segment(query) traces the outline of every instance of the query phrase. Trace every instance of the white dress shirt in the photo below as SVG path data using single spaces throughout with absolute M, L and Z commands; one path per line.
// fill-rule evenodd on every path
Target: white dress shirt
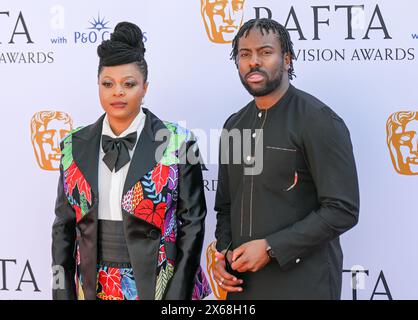
M 99 195 L 98 218 L 104 220 L 122 221 L 122 213 L 121 204 L 124 185 L 131 161 L 124 166 L 117 172 L 113 169 L 112 173 L 102 160 L 105 154 L 102 148 L 102 144 L 100 141 L 100 149 L 98 171 L 98 188 Z M 139 137 L 144 127 L 146 116 L 141 107 L 140 112 L 128 128 L 118 136 L 115 135 L 110 127 L 107 115 L 105 117 L 103 121 L 102 135 L 107 135 L 113 138 L 123 137 L 133 132 L 137 131 L 137 140 L 133 149 L 128 151 L 131 159 L 136 148 Z

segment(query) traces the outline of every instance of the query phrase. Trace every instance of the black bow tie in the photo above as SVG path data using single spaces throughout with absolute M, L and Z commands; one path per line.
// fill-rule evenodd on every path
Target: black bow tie
M 115 172 L 121 169 L 125 164 L 129 163 L 130 159 L 129 150 L 133 150 L 136 142 L 137 136 L 137 132 L 133 132 L 124 137 L 120 138 L 112 138 L 106 135 L 102 135 L 102 147 L 105 154 L 103 160 L 111 172 L 115 167 Z

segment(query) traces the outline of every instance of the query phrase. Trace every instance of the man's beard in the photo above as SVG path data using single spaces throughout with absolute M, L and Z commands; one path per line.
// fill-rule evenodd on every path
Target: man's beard
M 262 87 L 257 89 L 253 89 L 239 73 L 239 75 L 241 82 L 245 88 L 252 96 L 256 97 L 260 97 L 265 96 L 273 92 L 274 91 L 281 85 L 283 77 L 283 63 L 279 68 L 277 73 L 276 75 L 273 79 L 269 79 L 268 75 L 263 71 L 258 68 L 252 68 L 248 74 L 254 72 L 258 72 L 263 74 L 266 80 L 266 84 Z

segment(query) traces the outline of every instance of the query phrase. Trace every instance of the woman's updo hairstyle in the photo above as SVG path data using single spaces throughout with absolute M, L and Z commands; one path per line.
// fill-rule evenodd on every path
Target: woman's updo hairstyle
M 143 39 L 143 34 L 140 28 L 135 24 L 128 22 L 121 22 L 116 25 L 113 33 L 111 35 L 110 40 L 105 40 L 98 46 L 97 51 L 100 61 L 99 60 L 98 75 L 101 72 L 103 67 L 120 65 L 124 64 L 135 63 L 137 64 L 144 78 L 144 82 L 147 82 L 148 68 L 144 55 L 146 50 L 145 49 Z

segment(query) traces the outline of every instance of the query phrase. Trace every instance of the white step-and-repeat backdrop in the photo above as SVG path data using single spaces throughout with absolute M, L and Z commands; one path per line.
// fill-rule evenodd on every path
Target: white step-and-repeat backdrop
M 418 299 L 418 212 L 417 205 L 418 169 L 418 37 L 417 2 L 413 0 L 340 1 L 328 0 L 309 1 L 301 0 L 196 0 L 84 1 L 54 0 L 34 1 L 2 0 L 0 4 L 0 90 L 1 94 L 0 157 L 0 299 L 51 299 L 51 229 L 58 176 L 59 140 L 69 129 L 94 122 L 102 113 L 98 98 L 96 46 L 107 37 L 119 21 L 133 21 L 145 31 L 150 86 L 144 104 L 163 119 L 180 123 L 196 133 L 204 155 L 207 169 L 204 173 L 208 210 L 205 246 L 201 261 L 210 280 L 211 244 L 214 240 L 215 214 L 213 209 L 217 174 L 218 131 L 227 117 L 245 105 L 251 98 L 240 83 L 235 65 L 229 59 L 232 37 L 242 22 L 255 17 L 272 17 L 287 27 L 293 39 L 296 56 L 294 86 L 313 94 L 330 106 L 344 119 L 350 129 L 358 168 L 361 196 L 360 224 L 341 237 L 344 251 L 343 299 Z M 212 286 L 214 293 L 209 299 L 223 298 L 225 294 Z

